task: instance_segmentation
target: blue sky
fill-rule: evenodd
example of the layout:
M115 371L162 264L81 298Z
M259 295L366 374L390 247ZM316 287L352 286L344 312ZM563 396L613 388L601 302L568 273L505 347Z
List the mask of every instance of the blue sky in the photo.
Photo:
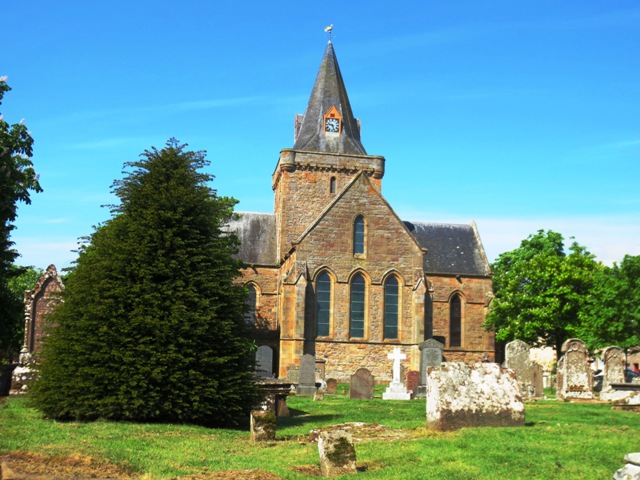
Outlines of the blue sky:
M387 157L382 194L404 220L468 224L475 219L490 262L539 229L551 229L573 237L606 264L640 253L640 7L638 0L616 1L587 0L394 1L264 1L206 2L198 0L114 0L107 2L8 0L2 5L0 71L12 88L0 109L10 124L24 119L35 139L34 164L44 189L29 206L21 206L13 237L24 265L67 267L72 262L78 238L89 234L110 215L101 205L115 202L109 186L122 176L122 165L152 146L161 147L172 137L208 153L218 193L239 199L238 211L272 212L271 177L281 149L292 147L294 115L304 112L327 41L324 26L334 24L333 42L355 115L361 119L363 143L369 154Z

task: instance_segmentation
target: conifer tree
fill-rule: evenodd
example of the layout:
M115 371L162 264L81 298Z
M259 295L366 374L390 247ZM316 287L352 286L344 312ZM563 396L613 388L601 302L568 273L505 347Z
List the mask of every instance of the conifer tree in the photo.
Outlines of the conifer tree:
M187 151L172 138L162 150L145 151L138 161L125 164L128 169L124 179L114 182L113 190L121 202L112 208L112 218L96 229L80 252L75 268L67 278L62 304L52 314L53 327L45 343L38 378L31 393L36 405L50 418L90 420L98 418L138 421L182 421L216 426L234 423L254 405L256 397L253 373L251 330L243 318L246 289L233 283L242 265L231 256L237 250L238 238L224 231L224 226L233 215L234 198L220 197L207 184L214 178L200 170L209 164L203 152Z

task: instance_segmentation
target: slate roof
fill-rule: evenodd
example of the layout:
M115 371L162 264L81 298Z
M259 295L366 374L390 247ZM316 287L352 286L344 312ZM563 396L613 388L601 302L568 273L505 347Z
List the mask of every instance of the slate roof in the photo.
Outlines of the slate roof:
M366 155L366 151L361 143L358 123L353 114L334 50L330 40L325 51L307 107L297 133L293 149L298 150L347 154ZM332 106L336 107L342 117L342 132L337 138L327 137L324 133L324 116Z
M238 212L239 218L230 222L227 227L230 231L234 231L238 237L241 243L237 257L248 264L265 265L278 265L277 252L276 218L274 214L260 213Z
M487 276L490 272L485 260L484 249L473 225L422 223L404 221L404 223L423 248L427 248L428 252L424 257L423 266L425 274L454 274Z

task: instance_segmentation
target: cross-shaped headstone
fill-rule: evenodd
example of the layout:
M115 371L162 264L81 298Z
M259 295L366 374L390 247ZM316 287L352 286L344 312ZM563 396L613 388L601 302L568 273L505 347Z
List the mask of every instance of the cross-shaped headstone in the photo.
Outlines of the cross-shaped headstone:
M393 353L388 354L388 358L393 361L393 383L401 383L400 378L400 374L401 366L400 361L407 358L406 354L402 353L401 349L399 347L395 347Z

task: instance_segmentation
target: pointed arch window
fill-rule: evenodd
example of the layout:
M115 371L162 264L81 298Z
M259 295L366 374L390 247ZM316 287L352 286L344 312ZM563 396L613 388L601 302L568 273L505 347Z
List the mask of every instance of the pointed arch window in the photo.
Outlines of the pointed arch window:
M350 298L350 338L364 338L365 314L365 301L366 285L364 277L360 274L356 274L351 281Z
M330 193L332 194L336 193L336 177L331 177L330 180Z
M450 337L449 346L452 347L461 347L462 331L462 308L460 295L456 294L450 299L450 325L449 323L450 332L449 339Z
M364 255L365 251L365 221L363 215L358 215L354 221L353 230L353 255Z
M327 272L323 272L317 277L316 288L316 332L317 336L330 336L331 305L331 278Z
M257 291L255 286L251 284L248 284L247 287L249 294L246 301L247 308L245 312L245 321L249 324L254 325L256 324L257 298Z
M398 339L399 307L399 286L397 278L395 276L391 276L385 281L384 288L384 339Z

